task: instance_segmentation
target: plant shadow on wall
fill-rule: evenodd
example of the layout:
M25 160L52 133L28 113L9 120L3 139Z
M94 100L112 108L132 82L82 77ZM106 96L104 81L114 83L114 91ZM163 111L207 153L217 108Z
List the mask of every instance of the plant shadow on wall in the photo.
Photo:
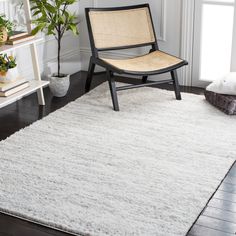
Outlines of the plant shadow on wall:
M25 16L24 8L23 6L23 2L19 0L17 1L12 1L14 0L10 1L11 6L13 10L13 15L12 13L13 18L13 22L17 27L16 31L17 30L22 31L26 31L26 20L24 16Z
M30 0L32 6L31 9L35 18L33 21L36 27L32 30L32 34L34 35L41 31L46 33L46 35L52 35L56 38L58 48L57 53L57 72L52 74L50 77L50 89L54 96L59 97L64 97L67 93L69 88L70 82L70 75L62 74L61 71L61 57L62 39L66 31L72 31L75 36L79 34L77 26L79 22L78 23L77 17L75 13L71 13L67 8L77 2L77 0L58 0L52 1L44 0L40 1L36 0Z

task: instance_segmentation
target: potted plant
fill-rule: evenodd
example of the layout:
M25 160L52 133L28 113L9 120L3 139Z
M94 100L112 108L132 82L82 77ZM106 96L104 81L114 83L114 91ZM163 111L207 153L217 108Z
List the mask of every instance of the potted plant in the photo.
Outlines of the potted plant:
M6 54L0 54L0 82L5 83L11 82L17 79L18 77L18 71L17 67L16 60L13 56L9 56Z
M73 31L74 35L78 35L77 23L78 24L76 15L71 13L67 8L78 0L57 0L53 1L43 0L40 1L36 0L31 0L33 15L36 19L32 21L36 26L32 31L33 36L40 31L44 32L48 35L53 35L57 42L58 48L57 55L57 72L50 76L50 89L54 96L61 97L65 96L69 88L70 82L70 75L62 74L61 71L61 53L62 39L66 31Z
M6 16L2 14L1 16L0 14L0 43L3 43L7 41L9 35L11 35L13 28L14 24L10 21L6 19Z

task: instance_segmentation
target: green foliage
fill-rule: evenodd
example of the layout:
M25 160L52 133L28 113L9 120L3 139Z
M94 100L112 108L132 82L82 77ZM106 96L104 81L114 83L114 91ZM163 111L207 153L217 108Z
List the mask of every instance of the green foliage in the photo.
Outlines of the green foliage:
M58 44L58 76L60 76L60 61L61 41L63 36L66 31L72 31L75 36L79 34L77 26L78 22L77 21L77 17L68 10L68 7L76 2L78 0L40 0L42 1L36 0L30 0L31 4L31 10L35 19L33 22L36 26L32 31L33 36L34 35L41 31L46 33L48 35L54 35L57 40Z
M30 0L32 5L33 16L37 17L33 22L36 26L32 33L36 34L40 31L46 31L47 35L56 35L54 36L62 37L65 32L70 30L76 35L78 35L78 32L76 18L75 14L71 14L68 10L68 6L73 4L77 1L75 0L56 0L52 1L44 0L39 1L37 0Z
M10 21L8 20L4 14L1 14L0 17L0 28L6 28L8 35L12 35L11 34L13 30L14 24Z
M17 66L16 61L16 60L13 56L9 56L6 54L0 54L0 73L5 73L10 69L15 68Z

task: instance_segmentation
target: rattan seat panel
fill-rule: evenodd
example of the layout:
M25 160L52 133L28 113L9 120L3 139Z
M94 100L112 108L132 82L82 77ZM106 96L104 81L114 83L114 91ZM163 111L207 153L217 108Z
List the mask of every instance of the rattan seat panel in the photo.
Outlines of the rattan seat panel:
M141 56L129 59L113 59L99 58L101 59L107 63L121 70L128 72L128 71L133 72L141 72L139 73L145 72L149 72L167 69L168 68L177 65L183 61L182 59L172 56L161 51L157 51Z
M152 25L150 13L147 7L135 9L126 10L108 11L89 11L89 17L91 22L91 26L94 39L95 47L99 49L109 48L122 47L144 44L151 43L155 42L155 36Z

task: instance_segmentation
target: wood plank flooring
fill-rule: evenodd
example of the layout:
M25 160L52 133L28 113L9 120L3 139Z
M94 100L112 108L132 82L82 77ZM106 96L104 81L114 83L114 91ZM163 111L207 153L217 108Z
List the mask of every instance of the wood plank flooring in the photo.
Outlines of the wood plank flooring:
M189 232L188 236L223 236L236 235L236 177L235 179L236 171L236 165L235 163L210 201L206 207L203 211L201 215L197 220L195 224Z
M37 96L34 94L4 108L0 110L0 140L3 140L19 130L46 116L52 112L62 107L86 93L84 91L86 72L82 72L72 76L71 86L67 96L63 98L53 98L47 87L45 90L46 107L37 106ZM229 172L224 180L194 225L189 231L188 236L228 236L236 234L236 163ZM0 236L72 236L69 234L65 233L42 226L9 216L0 213ZM104 74L98 74L93 81L92 88L96 87L106 80ZM196 88L188 88L182 87L181 90L188 93L202 94L204 90ZM116 78L117 81L130 83L139 84L140 80L135 79L121 78ZM168 85L158 85L157 87L172 90L172 86Z

